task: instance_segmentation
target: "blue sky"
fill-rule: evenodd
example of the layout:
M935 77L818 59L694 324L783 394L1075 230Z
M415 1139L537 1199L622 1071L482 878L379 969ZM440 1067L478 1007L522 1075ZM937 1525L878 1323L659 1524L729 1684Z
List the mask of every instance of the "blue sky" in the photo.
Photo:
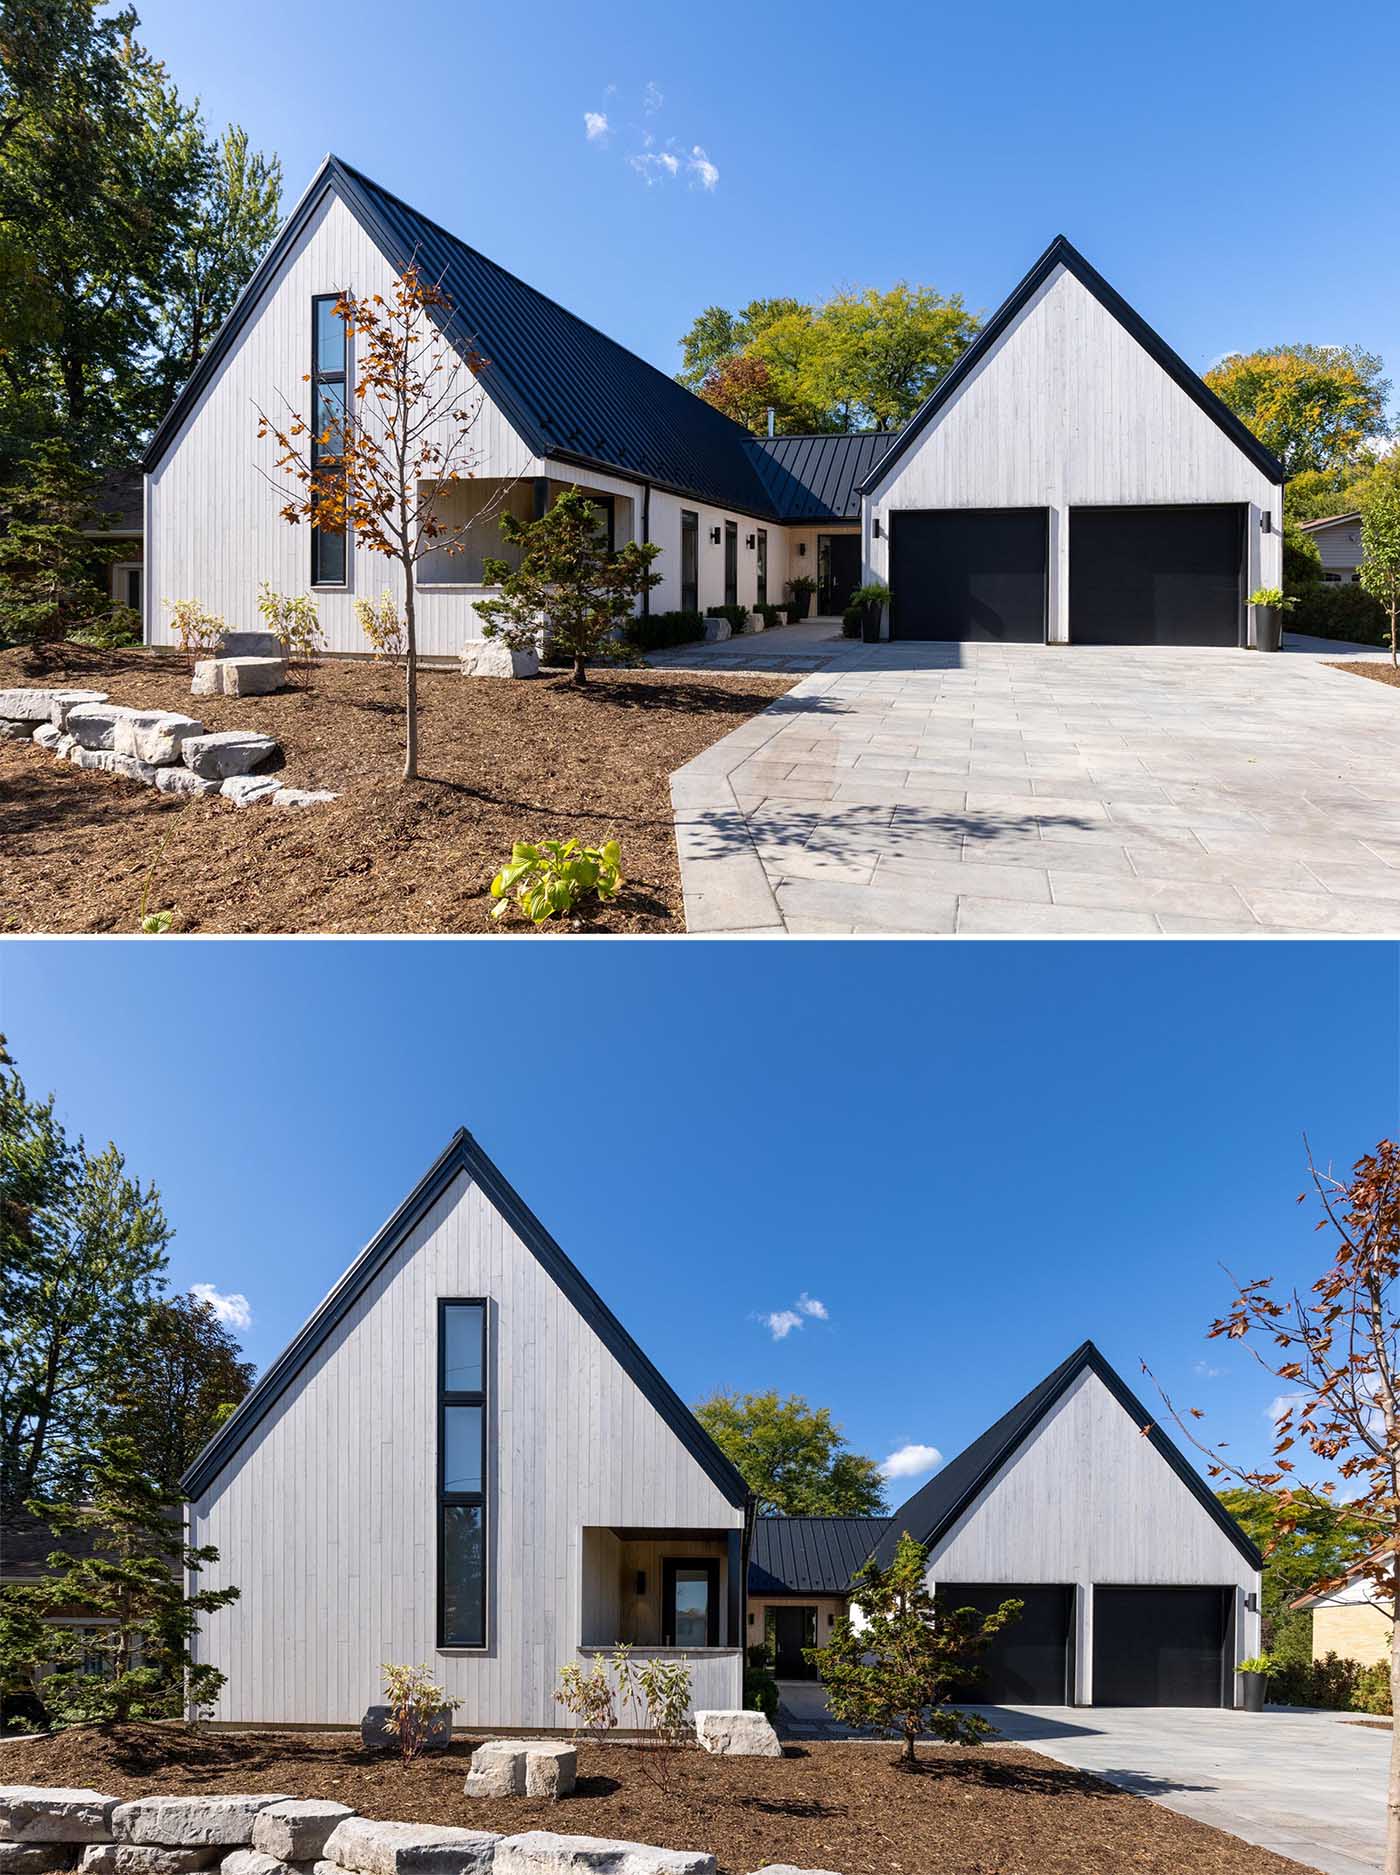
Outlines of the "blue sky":
M954 1453L1088 1335L1137 1387L1140 1356L1242 1454L1264 1451L1271 1388L1240 1350L1203 1339L1227 1292L1218 1264L1310 1281L1323 1245L1295 1201L1305 1182L1301 1132L1342 1168L1395 1128L1400 1100L1400 949L1383 944L520 943L29 942L0 945L0 1027L33 1091L56 1089L66 1121L96 1142L115 1136L136 1172L159 1183L176 1230L171 1277L247 1300L249 1354L267 1363L452 1135L467 1125L687 1400L720 1385L799 1392L833 1409L856 1447L882 1459L911 1444Z
M1071 11L1018 0L992 11L900 0L872 9L802 0L714 0L702 10L621 0L602 8L535 0L527 7L435 0L397 11L372 0L313 6L302 0L242 0L236 8L138 0L144 40L217 123L234 118L282 156L292 199L329 147L661 367L675 369L677 338L702 306L782 293L820 297L839 285L927 281L990 311L1057 232L1065 233L1196 368L1228 351L1293 340L1364 344L1400 375L1400 259L1391 200L1400 154L1393 76L1400 56L1400 11L1388 0L1357 0L1339 33L1295 0L1263 8L1179 0L1166 10L1081 0ZM586 113L608 121L590 141Z

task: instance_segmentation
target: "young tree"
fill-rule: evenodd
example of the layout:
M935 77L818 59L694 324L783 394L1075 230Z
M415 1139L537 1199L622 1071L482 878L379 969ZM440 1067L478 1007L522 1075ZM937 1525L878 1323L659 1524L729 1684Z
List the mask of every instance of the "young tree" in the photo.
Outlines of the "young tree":
M467 531L499 508L503 488L458 525L446 518L449 497L473 479L479 455L471 440L484 400L475 378L487 362L470 347L459 349L443 335L452 312L451 297L409 263L385 297L346 293L334 307L354 345L355 380L347 408L321 404L307 416L282 397L285 413L279 423L257 408L259 438L272 436L278 448L276 467L300 488L279 511L287 522L350 535L354 546L394 562L403 577L404 594L405 782L418 778L416 583L418 564L428 553L461 552Z
M993 1637L1022 1614L1023 1603L1010 1597L988 1616L970 1608L943 1608L928 1588L925 1550L905 1531L887 1569L872 1559L853 1578L851 1598L863 1618L859 1625L849 1619L839 1620L827 1647L803 1650L819 1672L832 1714L843 1723L904 1739L902 1762L912 1767L917 1761L916 1742L921 1733L931 1732L944 1743L977 1744L993 1731L986 1720L949 1704L956 1697L976 1699L980 1657Z
M1273 1506L1273 1543L1291 1538L1317 1502L1340 1502L1361 1536L1363 1578L1373 1584L1377 1600L1394 1609L1400 1584L1400 1300L1400 1146L1383 1139L1344 1182L1308 1163L1312 1186L1322 1212L1317 1227L1331 1238L1331 1259L1308 1290L1276 1294L1272 1277L1234 1283L1235 1296L1226 1314L1212 1324L1208 1335L1242 1342L1282 1392L1274 1427L1272 1462L1257 1466L1242 1463L1199 1435L1193 1424L1205 1416L1193 1407L1185 1419L1163 1392L1168 1411L1207 1458L1209 1475L1268 1496ZM1391 1749L1384 1873L1400 1875L1400 1733L1397 1728ZM1301 1441L1320 1463L1324 1474L1311 1484L1298 1479L1294 1452ZM1392 1705L1400 1708L1400 1626L1393 1626L1390 1671ZM1314 1586L1337 1586L1335 1574Z
M776 1391L745 1394L717 1391L695 1407L696 1416L757 1495L760 1515L791 1515L877 1517L888 1514L882 1474L874 1460L850 1451L828 1409L811 1407L805 1399L794 1395L782 1400Z
M1376 483L1362 512L1362 563L1360 569L1360 583L1385 609L1389 619L1392 666L1400 665L1400 657L1397 653L1397 614L1400 610L1400 481L1392 477Z
M190 1294L179 1294L150 1304L113 1393L114 1431L140 1451L153 1483L173 1499L179 1496L181 1479L197 1455L247 1393L255 1371L207 1301Z
M1231 355L1206 374L1205 383L1281 459L1290 478L1304 472L1335 472L1356 461L1366 439L1384 434L1389 384L1383 376L1383 360L1358 348L1299 344Z
M555 650L573 661L573 683L584 685L589 661L614 661L626 655L618 631L633 614L636 600L661 579L650 569L661 549L654 543L629 543L614 552L600 528L596 506L576 488L563 492L542 517L526 522L508 513L501 517L502 537L519 550L519 566L495 558L485 561L485 579L500 588L500 597L476 602L486 638L498 638L515 650L532 649L545 634Z

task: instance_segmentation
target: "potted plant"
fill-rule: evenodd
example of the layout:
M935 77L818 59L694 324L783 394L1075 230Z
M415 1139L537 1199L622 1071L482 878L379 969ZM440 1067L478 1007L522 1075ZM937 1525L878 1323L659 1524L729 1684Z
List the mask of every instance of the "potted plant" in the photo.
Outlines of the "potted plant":
M1261 1654L1242 1661L1235 1670L1242 1680L1243 1710L1252 1713L1261 1713L1264 1709L1267 1681L1275 1669L1271 1655Z
M808 575L797 575L790 580L789 586L799 619L804 618L808 615L812 598L816 590L816 581Z
M873 581L858 588L852 596L850 606L861 610L861 635L864 642L873 643L880 641L880 631L883 612L891 597L889 586L879 581Z
M1248 603L1256 612L1256 649L1265 652L1276 652L1280 651L1284 613L1294 607L1297 601L1277 588L1261 588L1250 594Z

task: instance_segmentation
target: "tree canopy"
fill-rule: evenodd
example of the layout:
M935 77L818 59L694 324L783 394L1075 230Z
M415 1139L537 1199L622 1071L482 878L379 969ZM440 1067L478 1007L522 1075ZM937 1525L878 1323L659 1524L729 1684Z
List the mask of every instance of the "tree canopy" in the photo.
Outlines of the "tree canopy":
M1263 1650L1285 1662L1305 1662L1311 1658L1311 1614L1292 1610L1290 1604L1324 1581L1340 1577L1365 1551L1365 1534L1361 1524L1351 1517L1346 1506L1300 1492L1297 1507L1299 1517L1293 1528L1281 1531L1276 1526L1276 1503L1271 1493L1240 1487L1219 1491L1220 1501L1265 1555L1262 1598Z
M760 1515L881 1516L887 1514L883 1477L875 1460L852 1452L827 1408L815 1408L798 1395L781 1398L776 1391L742 1394L718 1390L694 1408L701 1423L757 1494Z
M1282 460L1287 475L1338 473L1357 462L1367 441L1385 434L1385 412L1390 390L1381 358L1356 347L1294 344L1229 355L1204 377L1208 387Z

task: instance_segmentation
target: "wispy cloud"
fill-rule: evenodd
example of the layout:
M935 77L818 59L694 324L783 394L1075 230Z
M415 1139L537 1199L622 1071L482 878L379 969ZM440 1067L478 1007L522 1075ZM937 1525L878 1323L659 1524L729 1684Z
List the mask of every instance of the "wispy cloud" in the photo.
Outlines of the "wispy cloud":
M664 95L654 80L648 80L643 96L643 110L648 116L653 115L660 110L664 102Z
M712 191L717 187L719 180L719 171L700 144L695 144L692 148L686 165L688 173L692 175L706 191Z
M1267 1418L1276 1423L1282 1419L1285 1414L1307 1399L1309 1395L1303 1392L1279 1394L1271 1401L1267 1410Z
M801 1315L789 1309L772 1312L760 1318L771 1333L774 1341L784 1340L794 1329L800 1328L803 1324Z
M190 1293L198 1300L206 1303L221 1323L227 1327L245 1331L250 1327L253 1319L251 1307L246 1296L239 1292L221 1293L212 1283L200 1282L191 1285Z
M651 186L658 182L676 178L680 170L680 159L669 151L645 152L631 154L627 159L630 166Z
M1198 1378L1211 1379L1223 1376L1227 1370L1223 1368L1213 1366L1203 1359L1198 1359L1193 1364L1193 1372Z
M941 1461L942 1455L938 1448L931 1445L916 1442L905 1444L889 1454L881 1464L880 1469L885 1478L906 1478L925 1475L932 1472Z
M611 131L607 113L589 110L584 112L585 131L587 140L591 142L605 141Z
M829 1313L826 1305L821 1301L810 1296L804 1290L800 1295L796 1306L803 1315L820 1320L825 1321L829 1319Z

